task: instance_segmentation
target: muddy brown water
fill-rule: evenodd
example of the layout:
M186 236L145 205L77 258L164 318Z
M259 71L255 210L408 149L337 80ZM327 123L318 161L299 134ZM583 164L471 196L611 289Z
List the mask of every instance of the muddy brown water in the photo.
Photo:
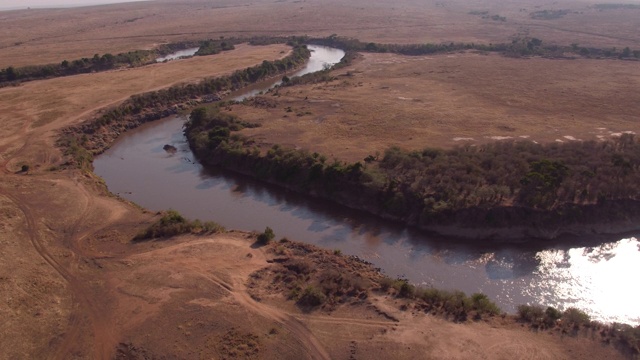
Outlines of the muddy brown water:
M225 171L204 169L193 157L182 131L185 118L173 117L149 124L122 135L114 145L94 162L95 172L103 178L111 191L150 210L176 209L187 217L215 221L230 229L263 231L266 226L273 228L277 236L311 243L330 249L338 249L345 254L358 256L372 263L390 276L405 277L415 284L446 289L459 289L467 293L484 292L505 311L514 312L518 304L544 304L561 308L576 307L584 310L596 320L640 325L640 308L636 303L640 290L632 274L640 273L640 243L635 236L595 246L552 246L537 248L520 244L482 245L428 234L324 201L304 196ZM168 152L162 149L167 144L177 147L177 152ZM320 47L311 56L325 56ZM319 63L335 61L338 54L328 60L324 58Z

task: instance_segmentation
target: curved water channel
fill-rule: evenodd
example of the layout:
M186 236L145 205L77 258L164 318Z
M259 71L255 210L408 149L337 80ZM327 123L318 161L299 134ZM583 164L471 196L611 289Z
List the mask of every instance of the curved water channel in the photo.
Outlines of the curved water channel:
M195 48L190 48L182 50L180 50L162 57L157 58L155 62L161 62L175 60L183 58L190 57L194 55L198 52L199 48L200 47L193 47Z
M316 244L329 249L340 249L344 254L356 255L371 262L390 276L402 276L417 284L447 289L459 289L468 293L485 292L505 311L514 312L517 305L526 303L551 305L563 309L573 306L585 310L596 320L640 325L640 308L636 303L640 290L634 277L640 270L640 242L634 237L591 247L574 246L537 248L515 244L487 245L467 243L428 234L320 200L309 198L224 171L203 169L195 160L182 133L183 118L175 117L148 124L125 134L106 152L94 161L95 172L105 180L110 190L151 210L176 209L187 217L216 221L229 229L262 230L267 226L272 227L278 236ZM342 50L311 46L314 71L322 69L324 63L336 63L343 55ZM178 150L175 154L163 151L164 144L173 144Z

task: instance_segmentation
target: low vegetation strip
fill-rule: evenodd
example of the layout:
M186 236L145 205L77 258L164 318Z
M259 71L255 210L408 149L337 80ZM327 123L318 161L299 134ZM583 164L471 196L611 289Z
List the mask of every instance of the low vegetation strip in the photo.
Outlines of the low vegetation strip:
M598 336L605 344L612 344L629 352L630 356L636 356L640 355L640 326L633 327L629 325L616 323L606 325L596 321L592 321L589 315L578 309L570 307L563 311L557 309L552 307L544 307L536 305L519 305L517 311L517 319L524 323L528 323L534 330L554 330L562 332L564 334L577 335L581 333L594 337Z
M510 43L487 44L443 42L445 43L408 44L383 44L371 42L366 43L356 39L340 37L336 35L332 35L326 38L312 38L307 40L308 43L335 47L348 51L383 53L394 53L404 55L424 55L463 50L474 50L500 53L506 56L516 57L531 56L541 56L551 58L583 57L590 58L601 58L640 59L640 50L633 50L629 47L621 48L606 48L582 47L577 44L573 44L569 46L563 46L552 44L544 44L540 38L515 36Z
M273 76L285 73L303 64L310 56L309 50L304 46L294 46L292 53L280 60L272 61L264 61L259 65L236 71L228 76L207 79L195 84L186 84L177 85L161 90L149 92L133 96L118 106L105 110L98 116L80 125L65 129L62 136L57 143L69 157L69 161L65 166L74 166L84 168L90 168L93 155L98 154L105 150L114 139L121 133L145 123L175 114L180 110L205 102L213 101L219 98L218 94L238 89L251 83Z
M540 145L528 141L497 142L479 146L467 146L446 150L430 148L409 152L396 147L389 148L381 155L371 155L361 161L353 163L327 159L324 155L275 145L266 151L260 149L254 141L236 132L251 125L215 108L198 108L192 112L185 133L192 149L200 161L209 166L220 166L303 193L325 198L345 205L422 228L441 231L442 226L491 230L472 234L487 234L491 237L555 237L573 226L603 224L637 218L640 213L640 142L630 133L608 142L582 142ZM491 229L509 230L515 227L525 229L514 235L499 235ZM594 228L582 226L590 233Z
M137 50L115 55L108 53L102 55L96 54L91 58L76 59L71 61L65 60L58 64L35 65L16 68L11 66L0 70L0 87L15 85L29 81L103 71L127 67L137 67L155 63L157 58L179 50L195 47L199 48L195 55L200 56L216 54L225 51L233 50L235 45L246 40L232 39L224 40L219 40L189 41L165 44L151 50Z
M203 222L199 220L189 220L185 218L175 210L169 210L164 213L160 219L136 236L132 241L139 241L150 240L160 238L167 238L178 235L185 234L208 234L224 232L226 230L222 226L212 221Z

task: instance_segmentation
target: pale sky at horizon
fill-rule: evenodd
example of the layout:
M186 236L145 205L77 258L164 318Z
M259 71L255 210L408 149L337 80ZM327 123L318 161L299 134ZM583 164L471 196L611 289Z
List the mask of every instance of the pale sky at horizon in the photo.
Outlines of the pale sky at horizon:
M38 8L44 8L71 7L86 6L104 4L108 4L139 1L151 1L149 0L0 0L0 10L17 9L26 9L27 7Z

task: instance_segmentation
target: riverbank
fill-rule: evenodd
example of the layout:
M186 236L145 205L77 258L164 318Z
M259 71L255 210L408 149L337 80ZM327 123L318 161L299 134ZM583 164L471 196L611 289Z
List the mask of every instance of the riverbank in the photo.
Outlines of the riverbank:
M568 237L580 237L587 243L599 237L638 231L640 222L640 202L633 199L636 171L624 171L628 188L617 188L618 198L606 198L604 186L609 186L603 177L616 172L614 165L607 164L612 155L626 158L630 169L635 169L634 150L637 143L632 137L615 140L609 145L596 144L543 146L534 144L510 143L444 151L426 148L422 153L412 153L396 148L386 151L383 157L366 159L365 163L329 162L326 155L274 145L269 148L251 138L240 135L243 128L257 126L214 108L194 110L186 124L185 133L191 148L202 163L235 171L301 193L329 200L339 204L440 234L487 242L558 241ZM572 197L563 200L559 195L579 193L577 188L565 188L565 183L575 183L599 195L597 203L591 203L586 195L582 203L572 203ZM578 151L590 151L592 170L585 185L572 154ZM508 167L496 163L497 154L522 167L512 166L508 175L501 170ZM466 166L466 180L458 176L460 166ZM495 170L481 168L486 161L493 161ZM263 98L253 106L264 107L268 99ZM519 158L521 152L527 155L529 163ZM615 153L605 149L618 149ZM500 178L499 183L490 179Z
M62 129L79 124L100 108L119 103L134 93L169 87L177 82L196 81L203 76L220 76L269 59L277 60L285 55L289 47L274 45L262 47L243 47L218 55L216 67L195 68L189 59L182 63L154 65L148 68L74 76L28 83L20 87L0 89L3 125L0 129L0 212L0 248L4 257L0 269L0 291L6 302L2 309L4 323L0 336L1 358L67 358L72 354L77 358L113 359L120 341L127 341L127 329L141 325L137 321L153 318L160 309L156 292L173 291L163 286L153 287L152 294L142 300L146 310L141 313L135 292L128 292L113 282L111 270L125 270L132 264L124 259L140 251L152 251L156 245L133 247L129 244L134 235L151 220L152 215L129 203L113 197L91 172L71 167L63 169L65 155L54 145ZM138 82L137 76L146 76L144 82ZM188 292L189 285L185 284L182 291ZM59 95L65 100L56 100Z

